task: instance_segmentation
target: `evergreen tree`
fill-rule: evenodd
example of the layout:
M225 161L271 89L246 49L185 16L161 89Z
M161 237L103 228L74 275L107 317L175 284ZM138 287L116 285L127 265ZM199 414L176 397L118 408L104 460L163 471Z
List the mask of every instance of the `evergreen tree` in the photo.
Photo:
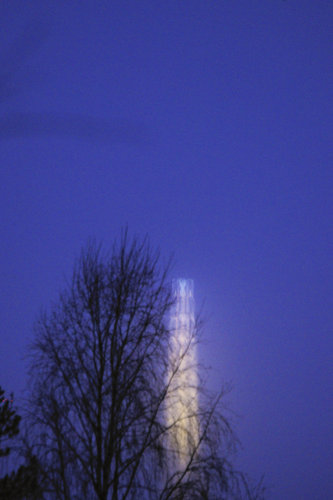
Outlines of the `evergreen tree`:
M33 500L41 498L40 493L40 489L38 486L38 463L36 457L32 456L26 460L26 464L19 467L18 470L6 475L0 479L0 500ZM19 428L21 416L17 415L13 406L13 393L10 399L5 397L5 392L0 386L0 460L10 455L13 445L11 444L13 440L19 433Z
M8 441L15 437L19 432L19 426L21 417L15 414L15 410L12 409L13 398L13 394L11 394L11 398L9 401L5 396L5 391L0 387L0 458L10 455L10 448L8 445Z

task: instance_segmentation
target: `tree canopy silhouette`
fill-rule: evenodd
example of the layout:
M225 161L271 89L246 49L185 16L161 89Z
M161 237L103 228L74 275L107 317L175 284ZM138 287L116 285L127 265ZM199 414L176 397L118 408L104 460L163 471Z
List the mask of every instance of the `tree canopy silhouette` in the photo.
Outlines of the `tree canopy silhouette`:
M165 419L165 407L173 403L170 395L172 379L182 367L182 358L187 352L180 353L170 372L168 357L171 333L168 319L173 300L168 277L170 266L161 266L159 251L152 251L147 239L129 238L126 230L109 253L103 253L101 246L91 242L85 247L76 263L71 281L49 312L43 311L35 325L35 339L31 347L30 392L26 416L29 431L25 440L25 446L38 460L38 471L44 491L42 498L118 500L133 499L195 499L262 498L262 487L250 489L244 475L233 469L231 455L235 445L235 439L229 422L223 412L223 391L214 398L208 395L203 382L199 383L200 399L197 417L200 422L199 439L185 462L174 462L170 445L170 427L180 424L177 419L171 424ZM190 342L195 342L197 337L195 330Z
M0 500L9 500L38 499L40 492L38 484L38 469L36 456L25 456L25 464L20 466L17 471L13 471L0 478ZM11 394L10 399L4 397L5 393L0 386L0 461L9 456L12 451L17 451L17 442L13 446L13 442L18 435L21 416L17 415L15 409L13 409L13 394Z

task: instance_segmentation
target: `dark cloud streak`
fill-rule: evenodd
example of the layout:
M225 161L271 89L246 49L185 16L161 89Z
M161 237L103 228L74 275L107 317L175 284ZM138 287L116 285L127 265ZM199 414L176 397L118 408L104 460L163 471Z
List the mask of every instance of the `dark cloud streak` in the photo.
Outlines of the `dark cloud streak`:
M135 124L124 120L117 120L110 121L105 119L88 116L77 113L65 113L59 114L47 112L14 112L0 117L0 140L4 140L12 138L24 138L34 136L45 136L74 137L95 140L130 143L141 142L144 138L145 127L139 124Z
M51 30L51 24L45 22L35 21L26 24L20 35L14 40L5 53L0 58L0 99L2 102L18 94L22 85L22 76L19 74L23 66L36 50L41 47L46 40ZM18 82L20 76L21 83ZM26 78L23 82L26 83Z
M77 113L64 112L60 113L48 112L25 112L15 111L5 114L0 114L0 141L13 138L25 138L35 136L52 136L78 138L103 141L111 143L137 143L142 141L144 137L144 126L121 119L113 119L109 120ZM47 38L52 27L50 22L32 21L26 24L22 32L11 44L4 55L0 56L0 102L4 102L19 94L24 84L24 89L29 78L23 77L21 69L27 61L43 44Z

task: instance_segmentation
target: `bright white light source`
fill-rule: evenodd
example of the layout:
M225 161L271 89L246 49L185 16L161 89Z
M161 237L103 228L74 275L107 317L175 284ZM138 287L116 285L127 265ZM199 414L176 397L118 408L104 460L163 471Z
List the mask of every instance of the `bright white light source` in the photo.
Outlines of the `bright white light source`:
M167 407L167 424L171 427L170 438L170 444L176 458L176 462L181 466L186 464L189 458L198 444L199 424L197 416L198 408L198 395L197 391L198 383L196 351L194 334L195 322L193 288L193 280L187 279L173 280L173 292L175 299L175 304L170 318L171 336L169 358L169 379L172 377L169 389L169 395Z

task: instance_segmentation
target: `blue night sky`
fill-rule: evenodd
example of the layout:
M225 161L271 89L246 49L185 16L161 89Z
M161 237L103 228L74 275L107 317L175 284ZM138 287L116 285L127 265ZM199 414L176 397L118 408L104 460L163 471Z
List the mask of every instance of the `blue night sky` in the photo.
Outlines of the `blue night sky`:
M332 241L333 23L332 0L152 0L120 1L2 0L0 4L0 123L1 214L0 385L12 392L19 408L26 377L23 356L32 337L32 325L41 307L56 299L72 269L74 260L90 235L110 245L127 222L131 233L147 234L164 255L175 254L174 276L194 279L197 310L205 299L204 314L207 319L200 359L211 367L210 386L217 389L223 381L232 381L234 388L228 399L237 416L234 422L243 447L238 460L241 467L257 480L264 473L272 500L327 500L333 497Z

